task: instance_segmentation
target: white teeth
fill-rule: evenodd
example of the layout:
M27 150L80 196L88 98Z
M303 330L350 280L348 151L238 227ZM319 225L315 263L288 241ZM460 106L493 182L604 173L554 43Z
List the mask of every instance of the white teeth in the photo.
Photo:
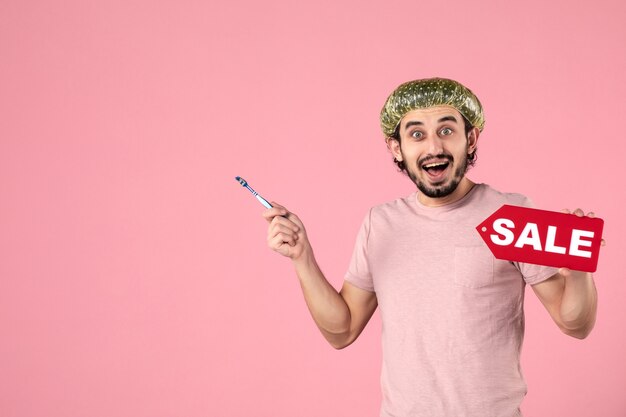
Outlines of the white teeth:
M447 164L447 162L437 162L439 163L435 163L424 165L424 168L430 168L428 169L435 167Z

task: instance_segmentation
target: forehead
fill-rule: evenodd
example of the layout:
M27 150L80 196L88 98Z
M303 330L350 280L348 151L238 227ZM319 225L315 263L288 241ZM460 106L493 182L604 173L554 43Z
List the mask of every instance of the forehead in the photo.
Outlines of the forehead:
M425 123L432 123L445 116L454 116L458 122L461 122L462 118L461 114L454 108L450 106L435 106L421 109L417 109L410 111L404 115L400 122L400 126L404 126L408 121L419 121Z

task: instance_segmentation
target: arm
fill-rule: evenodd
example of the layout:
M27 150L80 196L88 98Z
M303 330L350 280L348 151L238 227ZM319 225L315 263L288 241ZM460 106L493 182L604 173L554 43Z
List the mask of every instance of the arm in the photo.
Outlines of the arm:
M580 271L574 271L567 268L561 268L557 274L542 282L532 286L534 291L557 325L565 334L581 339L587 337L595 325L597 308L597 293L592 274ZM583 210L578 209L573 212L578 216L583 216ZM594 213L588 213L588 217L594 217ZM569 209L563 211L569 213Z
M572 271L562 267L557 274L542 282L532 286L533 290L547 310L554 321L564 334L581 339L587 337L593 328L596 320L597 302L597 294L593 279L592 274L579 271Z
M371 317L377 306L376 293L363 290L349 283L345 282L341 291L337 292L324 276L316 261L303 224L297 216L276 203L271 203L275 206L262 214L270 224L268 231L268 245L275 251L290 258L294 265L307 305L316 324L328 342L336 349L341 349L351 344L360 334Z

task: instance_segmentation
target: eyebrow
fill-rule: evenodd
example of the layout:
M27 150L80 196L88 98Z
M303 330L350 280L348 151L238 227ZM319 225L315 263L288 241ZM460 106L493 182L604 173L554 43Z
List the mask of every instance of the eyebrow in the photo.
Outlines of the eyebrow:
M438 120L438 123L446 121L452 121L456 123L458 123L457 119L453 116L444 116ZM412 126L419 125L423 125L423 122L419 121L409 121L405 126L405 130Z

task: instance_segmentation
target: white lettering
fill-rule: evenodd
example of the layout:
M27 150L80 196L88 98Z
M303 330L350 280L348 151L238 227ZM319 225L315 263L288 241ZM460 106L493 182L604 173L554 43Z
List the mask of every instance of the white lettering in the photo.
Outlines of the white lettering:
M514 228L515 226L512 220L503 218L499 218L494 221L493 226L494 231L499 234L503 236L503 237L494 234L490 235L492 242L495 244L503 246L511 244L514 240L514 236L513 232L505 227L506 226L509 228Z
M556 226L548 226L548 230L546 242L545 251L554 253L565 254L567 249L564 247L556 246L555 243L556 230L557 230Z
M541 251L542 249L538 228L537 224L528 222L530 223L527 223L520 236L514 246L521 249L524 245L531 245L536 251Z
M572 234L570 245L569 254L574 256L578 256L582 257L591 258L591 251L579 250L580 246L589 247L592 245L592 242L587 240L582 240L581 237L586 237L593 238L595 232L582 230L573 229Z

